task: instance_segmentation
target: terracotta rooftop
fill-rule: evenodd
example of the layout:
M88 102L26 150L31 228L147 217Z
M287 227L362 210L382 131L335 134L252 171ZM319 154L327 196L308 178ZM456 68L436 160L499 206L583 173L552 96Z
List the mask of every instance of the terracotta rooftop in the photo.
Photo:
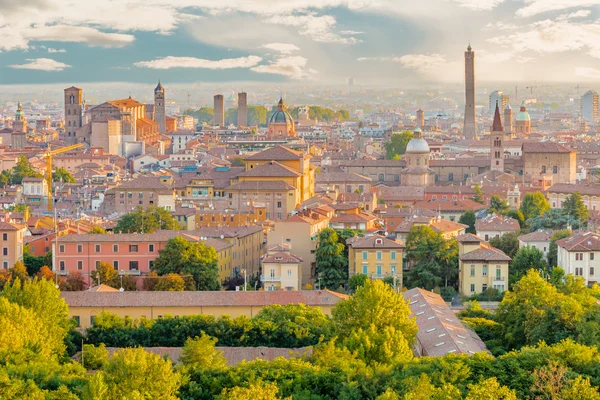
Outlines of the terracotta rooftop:
M351 183L371 183L372 179L356 173L336 172L323 172L315 175L315 179L316 183L344 183L342 184Z
M262 261L264 263L271 263L292 264L298 264L302 262L302 258L293 254L288 251L272 252L270 249L269 253L263 256Z
M250 191L255 190L284 191L295 190L295 188L283 181L245 181L227 187L224 189L229 190L246 190Z
M123 182L118 186L112 189L115 190L128 190L132 189L139 190L159 190L172 191L172 188L168 186L161 182L160 178L155 176L141 176L132 180Z
M456 237L457 241L460 243L479 243L484 242L484 239L483 239L476 235L469 233L465 233L467 234L460 235Z
M348 296L326 290L316 290L310 291L303 290L299 291L188 291L178 292L140 291L128 291L116 293L104 292L62 292L61 296L70 307L88 307L92 308L113 307L211 307L266 306L276 304L284 305L291 304L304 304L310 306L332 306L348 298Z
M298 177L302 175L295 170L291 168L281 164L275 161L269 161L249 170L239 174L240 177Z
M485 247L478 249L474 250L461 256L460 255L460 260L465 261L511 261L510 257L500 250L493 247Z
M533 232L519 236L518 239L524 243L533 242L543 242L550 241L554 231L550 230L540 230Z
M561 144L552 142L525 142L522 146L523 153L568 153L575 152L575 150Z
M520 226L518 221L512 218L496 214L491 214L483 218L477 219L475 224L475 228L477 232L484 231L520 231Z
M269 148L245 158L245 160L253 161L257 160L260 161L265 160L284 161L297 160L305 158L305 154L280 145L273 147Z
M557 241L556 244L560 247L570 252L575 251L600 251L600 234L592 232L583 232Z
M414 288L403 293L403 297L409 304L413 318L415 318L418 328L417 337L423 356L438 357L450 354L466 354L470 355L480 352L487 352L486 346L476 333L465 327L439 295L419 288Z
M475 211L484 209L487 207L470 199L449 200L439 199L431 199L433 200L422 201L418 201L414 203L414 208L420 208L432 210L438 210L442 212L447 211L462 211L471 210Z
M578 192L582 195L596 196L600 196L600 184L576 184L558 183L551 186L547 191L549 193L557 193L570 194Z
M389 249L387 248L396 249L394 248L400 249L405 248L405 244L399 240L394 240L381 236L368 236L366 237L356 237L349 241L348 245L356 249L373 249L378 248Z

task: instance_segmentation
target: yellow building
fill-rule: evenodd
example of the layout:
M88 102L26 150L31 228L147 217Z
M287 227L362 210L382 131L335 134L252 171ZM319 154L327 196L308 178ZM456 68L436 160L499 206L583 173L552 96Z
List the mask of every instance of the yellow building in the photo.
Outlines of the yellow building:
M383 279L387 277L396 277L399 285L401 285L402 281L403 251L405 247L404 243L381 236L370 236L353 238L348 240L349 264L349 276L360 274L364 274L373 279Z
M210 315L217 317L228 315L235 318L243 315L249 317L255 316L263 307L271 305L303 304L314 307L319 307L325 314L330 315L333 308L339 301L346 300L348 296L326 290L312 291L301 290L295 291L190 291L180 292L106 291L93 288L87 291L77 292L62 292L61 296L69 307L69 313L82 328L89 328L93 323L95 317L104 311L112 313L122 317L156 319L165 316Z
M304 260L290 252L291 246L284 244L278 244L268 249L266 255L261 259L262 271L261 281L265 290L269 291L282 290L300 290L302 281L302 269L301 265Z
M503 292L508 289L509 269L508 265L511 260L504 252L491 246L478 236L471 234L465 234L458 237L459 247L459 293L468 296L484 292L487 288L493 288Z

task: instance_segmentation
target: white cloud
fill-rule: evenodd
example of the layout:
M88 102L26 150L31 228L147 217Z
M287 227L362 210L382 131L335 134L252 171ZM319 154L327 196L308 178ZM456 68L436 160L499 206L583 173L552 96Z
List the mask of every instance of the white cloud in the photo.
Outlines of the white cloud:
M358 35L363 34L366 32L360 31L348 30L344 30L339 32L340 35Z
M576 67L575 70L575 75L579 77L595 80L600 80L600 70L595 68L587 67Z
M293 52L301 50L296 45L288 43L270 43L262 46L260 47L276 51L283 54L290 54Z
M509 45L516 52L523 53L527 51L533 51L541 54L548 53L555 53L571 51L585 51L593 57L600 58L600 23L596 22L585 23L587 22L576 23L564 20L557 21L545 20L531 24L529 29L525 29L512 34L492 38L487 41L503 46Z
M481 30L486 31L513 31L519 29L518 25L513 24L500 22L493 23L490 22Z
M8 65L9 68L18 69L40 70L43 71L62 71L66 68L70 68L70 65L47 58L39 58L37 59L27 59L28 62L26 64L12 65Z
M164 70L175 68L218 69L247 68L257 65L262 59L261 57L255 56L242 57L229 59L213 60L202 59L193 57L181 57L170 56L150 61L143 61L137 62L133 65L143 68L158 69Z
M47 48L48 53L66 53L66 51L67 50L63 49Z
M539 14L552 11L558 11L576 8L598 6L600 3L598 0L525 0L526 6L518 10L516 14L521 17L530 17Z
M585 18L591 15L591 11L589 10L580 10L568 14L564 14L558 17L559 20L567 20L581 18Z
M418 70L430 70L438 67L446 63L447 63L446 57L440 54L434 54L412 54L396 57L361 57L356 60L362 62L368 61L391 62L395 62L400 63L403 67Z
M335 33L333 30L337 22L333 16L328 15L318 16L313 13L302 15L293 14L285 15L276 15L270 17L265 21L274 24L282 24L288 26L298 27L300 34L308 37L315 41L320 42L332 43L353 44L361 42L360 40L353 37L348 37Z
M488 11L493 9L500 4L504 2L504 0L454 0L459 6L473 10L480 11Z
M64 25L54 25L35 28L31 28L23 32L23 37L28 41L32 40L39 41L66 42L86 43L93 46L114 47L122 47L134 41L135 37L129 34L113 33L108 33L102 32L94 28L86 27L76 27Z
M289 56L287 57L281 57L267 65L262 65L251 68L252 71L259 73L276 74L286 76L295 79L301 79L306 78L317 73L315 70L309 69L305 69L308 61L306 58L299 56Z

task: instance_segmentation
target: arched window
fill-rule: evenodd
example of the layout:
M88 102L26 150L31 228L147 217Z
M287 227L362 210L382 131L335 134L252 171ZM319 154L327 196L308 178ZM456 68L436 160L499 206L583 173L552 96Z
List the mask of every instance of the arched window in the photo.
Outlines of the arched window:
M546 173L546 167L544 164L541 168L541 172L544 173Z
M74 95L71 95L69 100L70 104L74 104Z

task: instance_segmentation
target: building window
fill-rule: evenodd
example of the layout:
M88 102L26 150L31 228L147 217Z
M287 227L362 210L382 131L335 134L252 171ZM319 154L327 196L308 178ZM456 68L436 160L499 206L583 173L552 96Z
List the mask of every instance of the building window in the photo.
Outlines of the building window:
M391 251L390 254L390 259L392 260L396 260L396 253L395 251Z
M3 247L3 256L8 256L8 249L7 247Z
M545 165L541 167L541 171L542 173L546 173L546 166Z
M558 172L558 166L553 166L553 174L557 174Z
M59 251L60 253L64 253L65 251L65 246L61 244L60 246L59 244Z
M154 252L154 244L149 244L148 249L149 252Z
M80 317L78 316L73 316L73 321L75 322L76 326L76 327L80 327Z
M292 271L290 268L287 272L288 277L292 277Z
M100 253L101 251L101 246L100 244L96 244L95 247L95 251L96 253Z
M382 274L382 267L381 265L377 265L376 267L377 275L381 276Z
M129 245L129 252L131 253L135 253L133 252L137 253L138 251L138 245L136 244L131 244L133 245Z
M396 273L396 265L391 265L390 267L390 271L392 275L395 275Z
M59 264L59 269L60 271L64 271L65 269L65 261L60 261Z
M281 208L282 206L282 202L278 201L277 204L277 208Z
M91 316L90 319L90 324L93 325L94 325L95 321L95 316Z
M83 262L82 260L78 260L77 263L77 269L79 270L83 270Z
M114 244L113 247L113 251L114 253L118 253L119 251L119 246L118 244Z
M5 269L5 270L9 268L8 261L3 261L3 269Z
M3 241L7 241L8 239L8 235L7 233L3 233L2 235L2 239Z
M482 287L482 292L485 292L487 289L487 284L483 284Z
M119 268L119 262L120 261L117 260L113 261L113 266L115 270L118 270Z
M594 276L595 275L595 271L594 267L590 267L589 274L590 272L590 276Z
M382 253L381 251L377 251L376 255L376 259L378 260L382 260Z
M381 173L379 174L378 175L378 180L382 182L384 181L385 177L385 175Z
M363 265L362 268L362 273L366 275L367 273L368 275L368 265Z
M590 260L594 260L594 253L590 253Z
M363 251L362 254L362 258L363 260L367 260L368 258L368 253L367 251Z
M475 292L475 284L471 284L470 287L470 292L473 292L471 293Z
M132 271L138 271L138 261L130 261L129 264L129 270Z
M487 266L483 266L482 269L482 276L487 276Z
M83 253L83 245L79 244L77 246L77 252L79 253Z
M452 182L453 180L454 182L454 175L453 173L449 173L448 177L448 181Z

